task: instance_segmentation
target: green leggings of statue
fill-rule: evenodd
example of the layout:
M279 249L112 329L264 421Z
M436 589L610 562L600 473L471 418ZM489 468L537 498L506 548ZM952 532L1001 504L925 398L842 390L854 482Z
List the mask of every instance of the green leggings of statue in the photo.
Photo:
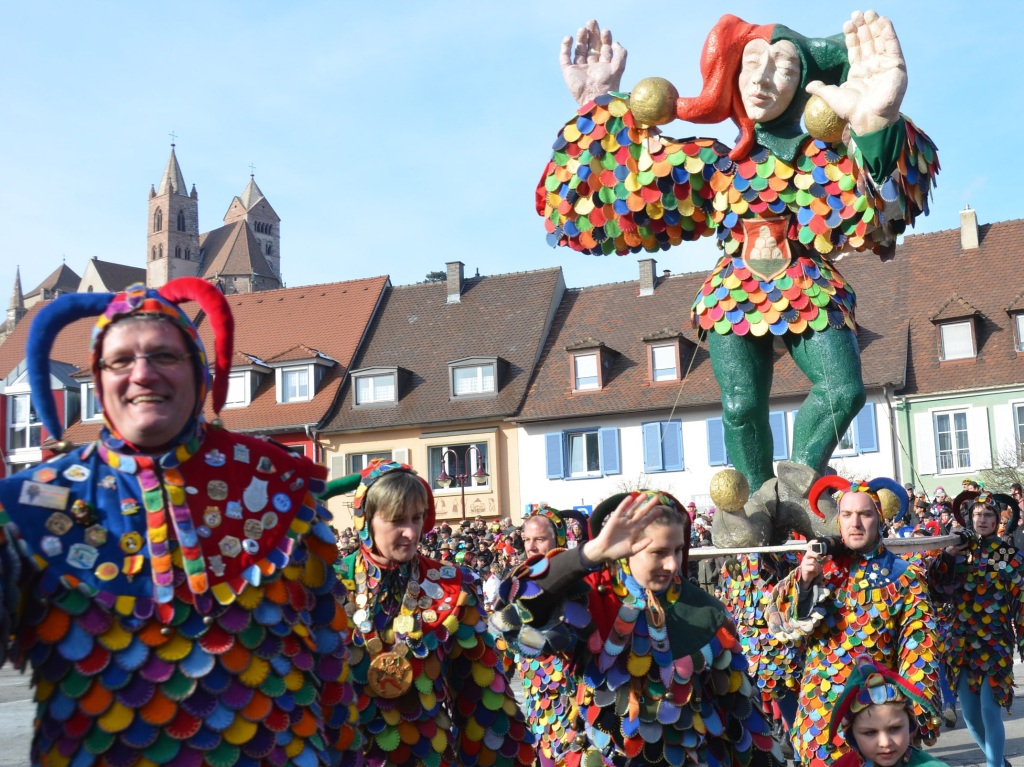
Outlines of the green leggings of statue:
M812 383L810 392L796 414L791 460L821 472L866 399L862 381L859 351L856 335L851 330L830 328L821 332L809 331L799 335L788 333L781 337L796 364ZM708 339L712 366L722 394L724 438L730 461L746 477L754 491L773 476L773 442L769 419L769 403L773 374L773 336L738 336L733 333L722 335L711 332Z

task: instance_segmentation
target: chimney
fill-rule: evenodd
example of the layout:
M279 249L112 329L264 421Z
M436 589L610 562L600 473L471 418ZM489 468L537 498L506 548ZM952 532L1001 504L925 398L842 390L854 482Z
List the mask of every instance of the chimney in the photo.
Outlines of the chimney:
M656 273L656 260L652 258L645 258L638 261L640 273L639 278L640 289L639 294L641 296L653 295L657 280Z
M968 205L960 213L960 224L961 248L963 251L975 249L979 248L979 240L977 218L976 211L972 210Z
M464 280L464 264L460 261L446 262L447 272L447 304L460 303L460 299Z

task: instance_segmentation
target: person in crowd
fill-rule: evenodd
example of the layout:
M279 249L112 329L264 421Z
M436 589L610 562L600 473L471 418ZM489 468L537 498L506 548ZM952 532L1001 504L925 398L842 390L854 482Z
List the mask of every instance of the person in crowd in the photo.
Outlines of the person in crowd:
M997 537L999 517L995 498L988 494L968 491L957 497L953 506L955 512L965 498L969 503L969 529L955 528L961 535L962 542L945 548L932 564L929 575L933 598L949 603L951 609L946 671L950 687L956 692L967 728L985 756L987 767L1005 767L1005 730L1000 709L1011 709L1014 692L1013 659L1015 651L1024 658L1024 553Z
M536 645L540 652L558 653L574 661L573 676L578 688L580 736L570 744L565 765L667 765L673 767L689 764L767 766L781 758L747 676L748 666L732 621L722 604L682 577L687 561L690 519L682 505L666 492L643 491L613 496L596 507L590 523L591 540L576 549L551 552L520 567L502 586L503 608L492 615L491 626L514 643Z
M907 514L909 499L904 490L891 479L879 478L863 484L832 476L818 479L808 496L813 510L825 491L842 491L838 507L838 539L809 542L800 565L775 588L776 608L770 618L770 630L778 637L802 649L806 657L794 730L795 748L799 761L807 767L824 767L848 750L847 744L833 739L823 723L842 691L858 647L870 648L872 658L921 685L925 697L932 701L938 695L935 622L923 571L887 550L878 534L882 513L878 490L889 489L900 501L897 523ZM938 721L919 710L920 737L929 743L935 740Z
M269 441L228 431L203 416L208 397L216 414L226 402L234 326L224 295L204 280L181 277L155 290L136 283L119 294L81 293L63 295L37 313L27 343L28 374L35 411L50 434L59 440L62 426L51 393L49 355L60 329L73 321L97 317L91 344L91 372L104 423L98 440L67 452L0 482L0 662L11 653L16 666L32 666L36 708L30 763L56 765L357 765L363 761L347 652L350 627L342 607L343 589L331 567L339 555L327 516L311 494L322 490L326 469ZM191 315L178 305L194 301L214 332L215 376Z
M842 694L831 714L829 726L830 735L834 738L838 734L850 746L850 750L833 763L833 767L945 767L944 763L911 744L917 725L914 705L928 712L931 704L918 687L874 659L870 654L865 653L856 657Z

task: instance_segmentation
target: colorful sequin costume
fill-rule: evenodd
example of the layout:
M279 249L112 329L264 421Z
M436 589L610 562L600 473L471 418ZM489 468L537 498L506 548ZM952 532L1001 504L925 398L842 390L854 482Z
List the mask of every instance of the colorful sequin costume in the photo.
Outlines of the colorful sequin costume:
M802 764L812 767L824 767L842 754L846 746L829 738L828 717L844 686L855 656L863 651L923 689L926 699L937 700L938 692L935 626L923 572L878 544L868 552L838 555L825 566L824 584L814 588L813 607L809 616L800 620L797 611L800 593L798 569L785 578L776 589L777 622L770 629L779 639L792 642L805 653L805 661L797 717L794 724L796 753ZM937 722L919 710L920 736L932 743L937 735Z
M195 416L169 452L145 455L130 449L109 422L98 441L0 482L3 629L16 665L32 665L38 705L31 763L59 767L156 767L361 764L361 739L347 661L347 618L342 608L343 589L331 566L337 557L334 538L311 494L323 485L324 469L268 442L207 426ZM198 409L206 397L206 355L191 323L166 297L196 291L209 317L229 310L205 289L172 280L161 295L137 286L112 300L98 328L98 351L104 325L127 313L166 315L183 330L197 358ZM30 374L46 381L46 387L32 386L37 411L51 433L59 435L48 386L48 343L40 342L36 330L51 342L56 332L50 324L68 306L60 299L38 314L29 343ZM111 296L75 293L79 317L102 310ZM214 385L215 410L223 403L222 391Z
M477 578L461 568L419 555L411 562L382 568L369 553L375 549L363 511L366 493L381 476L391 471L413 471L398 463L375 461L361 474L341 479L328 493L345 491L355 484L354 525L363 543L360 549L343 559L340 570L350 598L345 610L354 617L355 629L351 651L352 679L357 691L360 722L366 735L365 762L373 767L423 765L427 767L486 765L496 767L525 767L534 763L535 753L531 737L505 675L493 638L488 632ZM430 500L423 529L431 529L434 523L433 498L424 482Z
M1013 656L1016 649L1024 658L1024 556L1018 549L995 536L971 540L965 554L953 556L944 551L933 561L929 574L934 597L949 606L951 616L947 640L947 656L957 661L944 664L951 689L957 690L961 675L966 675L970 690L978 693L983 682L989 684L999 706L1009 709L1013 700Z
M581 563L580 548L555 552L521 567L502 586L506 607L492 615L491 626L514 642L558 653L575 664L581 733L562 762L569 767L599 767L603 764L630 765L767 765L782 757L775 753L770 728L759 707L759 696L751 687L738 635L721 603L678 575L666 591L656 595L638 585L623 562L591 572ZM614 508L624 495L606 501Z

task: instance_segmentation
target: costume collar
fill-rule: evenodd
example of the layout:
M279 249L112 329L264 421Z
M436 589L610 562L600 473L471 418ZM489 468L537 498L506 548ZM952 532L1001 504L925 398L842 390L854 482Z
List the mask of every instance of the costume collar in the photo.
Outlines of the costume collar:
M106 427L102 429L97 446L99 454L104 461L113 468L128 474L137 474L141 467L158 466L162 469L171 469L182 465L198 452L206 439L207 427L205 421L198 419L191 419L176 440L174 446L163 453L151 454L140 452Z

